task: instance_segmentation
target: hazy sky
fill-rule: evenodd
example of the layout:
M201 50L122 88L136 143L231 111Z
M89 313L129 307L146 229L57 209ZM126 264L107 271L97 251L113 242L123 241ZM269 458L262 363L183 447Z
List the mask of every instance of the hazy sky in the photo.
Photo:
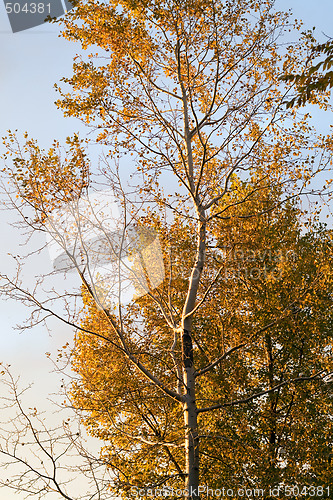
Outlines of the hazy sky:
M64 118L61 112L56 109L54 102L57 96L53 88L54 83L59 82L60 78L71 74L72 59L79 49L78 45L70 43L59 37L59 28L55 25L46 25L12 34L4 5L0 0L0 42L1 46L0 75L0 136L5 136L7 129L17 129L22 133L27 130L31 136L37 138L43 146L48 146L54 137L60 140L78 130L84 130L77 120ZM45 351L56 350L57 346L61 346L71 334L62 327L54 325L54 334L52 340L42 328L19 335L13 328L17 321L25 318L25 308L12 302L0 301L1 326L0 335L0 361L11 364L15 372L22 374L22 378L28 382L34 379L37 383L40 405L48 392L56 390L58 377L46 375L52 368L45 355ZM333 37L333 0L276 0L277 7L283 9L292 9L298 19L303 19L306 29L315 26L318 39L322 41L326 40L322 32ZM22 253L22 248L18 247L17 231L8 225L13 215L3 210L0 214L0 251L1 273L11 268L7 252ZM33 281L33 265L50 270L50 263L45 256L42 262L37 256L28 270ZM317 120L325 127L332 121L331 113L321 114L314 112ZM10 500L14 496L1 490L0 495L1 500Z
M0 125L0 136L3 137L8 129L18 129L20 133L28 131L31 136L39 140L40 144L47 147L55 137L61 141L81 128L77 120L64 118L61 112L56 109L54 102L57 96L53 86L62 76L71 74L72 60L79 48L58 37L59 33L58 26L48 24L17 33L12 33L3 2L0 2L0 42L1 46L0 107L1 112ZM26 315L23 308L12 302L0 302L0 309L2 324L0 335L0 361L9 362L28 379L31 371L32 379L36 377L41 367L45 368L44 352L49 350L50 338L41 329L20 335L13 331L13 326ZM1 273L10 268L8 253L21 253L25 249L18 247L17 230L7 226L12 217L9 212L0 211L0 227L2 237L0 243ZM32 276L34 271L30 266ZM50 263L44 262L45 267ZM38 260L38 266L42 263Z

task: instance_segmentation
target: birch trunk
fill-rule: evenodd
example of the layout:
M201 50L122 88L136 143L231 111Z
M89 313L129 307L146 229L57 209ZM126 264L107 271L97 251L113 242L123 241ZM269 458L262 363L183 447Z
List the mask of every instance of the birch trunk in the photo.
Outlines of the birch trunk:
M206 237L206 223L204 210L199 210L199 221L197 254L195 264L193 267L186 302L184 308L182 343L182 361L185 391L183 409L184 407L185 441L185 450L186 478L185 487L187 491L187 498L193 500L199 500L199 448L198 425L198 416L195 393L195 381L193 359L193 349L191 329L192 329L192 313L195 306L196 299L201 276L205 261Z
M184 328L183 339L183 359L184 381L186 389L184 408L185 437L186 479L185 487L188 493L186 498L193 499L199 499L198 489L199 485L199 443L197 417L197 410L195 396L195 381L193 363L193 352L191 336L188 331Z

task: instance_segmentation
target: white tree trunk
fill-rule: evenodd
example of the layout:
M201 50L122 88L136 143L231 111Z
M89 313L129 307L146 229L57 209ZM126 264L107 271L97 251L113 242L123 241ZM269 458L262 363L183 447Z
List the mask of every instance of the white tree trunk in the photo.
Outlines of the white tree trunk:
M199 485L199 442L198 435L197 410L195 396L195 381L193 363L193 353L191 336L187 330L184 330L182 342L183 346L183 359L184 381L186 389L184 408L185 438L186 479L185 486L188 493L187 496L188 499L199 499L198 489Z

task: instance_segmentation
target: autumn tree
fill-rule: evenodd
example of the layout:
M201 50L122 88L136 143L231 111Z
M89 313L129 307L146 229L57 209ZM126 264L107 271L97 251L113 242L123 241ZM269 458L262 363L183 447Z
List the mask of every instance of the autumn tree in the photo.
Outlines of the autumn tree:
M89 174L81 145L70 140L69 157L75 161L62 160L56 147L45 153L29 140L20 148L12 134L7 141L7 172L12 183L13 198L30 229L47 231L61 247L82 282L86 316L74 305L73 294L54 293L46 298L24 288L17 280L3 275L4 291L34 305L43 317L52 314L95 339L90 341L77 333L77 369L101 396L100 407L89 406L86 423L93 433L116 441L106 449L116 478L114 487L123 492L134 486L147 487L185 488L187 498L199 498L199 473L204 478L213 458L219 425L252 439L269 466L271 481L278 477L280 455L289 437L282 423L289 405L293 413L300 411L312 384L322 384L327 369L325 356L313 359L318 344L305 341L304 356L312 370L301 367L299 346L290 350L292 336L307 313L306 290L316 291L317 269L308 254L295 266L288 262L277 266L285 281L268 279L256 284L253 276L221 280L225 270L224 249L233 250L233 238L242 236L246 249L252 234L252 248L265 240L265 235L288 219L280 218L279 206L302 195L329 194L332 136L318 136L305 117L285 108L290 90L281 85L281 77L288 72L297 72L314 43L309 34L302 35L297 43L282 50L278 40L283 31L291 29L288 15L274 10L274 0L103 2L80 1L64 20L64 36L98 52L74 61L73 76L65 79L58 104L67 116L75 116L97 130L97 138L107 153L94 185L94 171ZM133 302L125 303L120 285L116 302L103 293L111 276L97 283L95 248L83 236L82 228L85 221L101 234L103 259L125 265L142 293ZM102 187L111 190L118 199L123 223L115 242L102 216L92 222L81 212L82 199ZM165 277L159 285L152 277L159 267L152 258L153 275L144 260L156 252L146 240L144 229L148 230L148 241L156 231L163 249ZM224 421L220 414L221 409L251 403L245 419L229 414ZM70 231L60 224L62 201L73 208ZM115 385L102 391L108 379L96 377L111 360ZM278 355L281 332L289 349ZM316 329L317 313L307 318L309 327ZM52 299L65 302L62 308L51 308ZM77 402L83 397L78 386L72 389ZM249 473L260 474L249 459ZM221 458L224 472L231 459ZM255 405L259 420L251 422ZM329 302L329 291L318 308ZM327 335L324 325L316 337ZM295 234L300 234L291 213ZM138 234L131 240L130 227ZM138 456L142 467L133 463ZM261 429L259 438L252 430ZM320 186L314 179L320 173ZM70 246L68 235L75 239ZM239 482L245 477L238 472Z
M235 491L242 485L252 490L260 488L267 493L270 487L282 484L300 484L306 487L319 487L329 483L330 472L332 391L330 381L313 380L310 385L303 383L319 373L331 371L332 279L331 271L332 233L313 223L303 234L299 208L290 203L258 218L245 217L250 207L237 208L238 218L219 221L215 224L215 247L221 250L219 262L210 262L210 268L217 278L211 295L206 298L193 322L193 348L198 367L211 365L213 359L220 359L211 370L197 369L195 373L197 386L196 399L199 412L201 484L217 490L227 486ZM76 335L75 346L71 354L73 369L79 375L71 390L71 400L76 407L85 409L85 424L91 434L107 442L103 452L105 463L115 468L118 485L121 490L137 484L157 484L178 473L179 480L174 479L173 484L180 489L184 468L184 459L181 446L183 433L182 416L177 404L164 397L143 378L139 378L128 363L107 340L81 332ZM157 352L161 362L160 377L170 377L167 343L168 332L158 311L154 313L150 297L145 296L137 301L131 312L134 318L143 317L140 358L152 362L157 370ZM179 306L191 266L188 249L194 244L189 239L184 247L174 244L180 234L191 236L178 222L174 227L161 229L166 262L170 261L167 254L172 252L173 262L182 261L182 266L173 272L167 270L167 281L173 292L174 305ZM84 291L85 314L84 329L112 335L105 317L88 294ZM272 203L272 197L260 194L259 199L251 201L251 211L256 203L259 212Z
M226 220L220 227L220 243L229 254L225 264L227 270L224 275L225 283L221 283L221 296L216 312L216 319L230 347L239 334L245 345L240 351L219 366L219 375L215 380L214 388L227 403L215 416L220 437L218 443L211 438L210 449L205 445L203 453L210 457L210 468L215 467L215 477L221 477L235 488L243 482L253 489L260 486L267 494L269 486L291 484L320 486L328 484L330 472L329 458L331 451L331 415L332 395L330 383L305 385L284 383L288 380L309 377L323 369L330 371L331 360L332 286L331 277L332 233L320 225L308 223L306 232L302 228L300 207L288 203L282 208L267 213L258 220L244 219L232 224ZM260 400L250 398L256 388L272 388L280 384L279 388ZM243 399L239 396L249 396L246 406L234 405L233 401ZM260 204L269 205L261 193ZM208 342L201 346L208 352ZM251 337L254 328L259 334ZM208 310L204 316L209 321ZM276 318L269 325L269 318ZM239 215L245 215L243 207ZM285 494L282 490L280 494L283 499Z
M284 81L293 83L296 89L296 95L289 101L286 103L288 108L295 106L303 106L309 102L313 102L322 103L322 93L328 90L331 91L333 84L333 72L331 68L333 64L333 44L332 40L329 40L322 44L315 44L306 62L306 66L301 73L295 74L288 74L282 77L283 82ZM318 62L317 62L318 58L322 59Z

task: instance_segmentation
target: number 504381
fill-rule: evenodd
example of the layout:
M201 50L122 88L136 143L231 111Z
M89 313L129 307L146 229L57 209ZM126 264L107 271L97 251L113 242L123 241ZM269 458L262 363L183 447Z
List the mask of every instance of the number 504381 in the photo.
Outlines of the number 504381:
M42 14L50 14L51 12L51 5L50 3L46 4L42 3L27 3L20 5L22 4L16 3L6 3L5 5L7 13L10 14L14 13L15 14L25 13L28 14L28 13L33 14L37 13Z
M289 496L293 496L299 497L302 495L310 497L329 497L330 489L328 485L328 487L318 486L298 486L294 485L292 486L285 486L284 492L287 497Z

